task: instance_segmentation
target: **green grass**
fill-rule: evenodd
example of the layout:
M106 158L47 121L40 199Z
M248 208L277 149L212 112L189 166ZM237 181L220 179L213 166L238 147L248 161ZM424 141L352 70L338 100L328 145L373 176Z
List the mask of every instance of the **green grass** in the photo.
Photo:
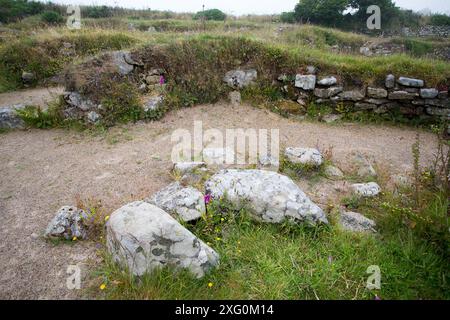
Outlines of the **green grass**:
M403 223L396 212L383 211L379 204L390 200L393 206L397 200L386 195L379 199L357 204L358 208L378 222L380 234L354 234L343 231L335 224L336 218L331 214L332 225L313 228L288 224L278 225L258 223L250 220L245 210L238 212L230 211L230 206L223 202L210 205L207 217L195 225L187 225L191 230L215 249L221 257L220 266L200 280L195 279L186 272L177 272L167 269L156 271L137 280L112 262L109 256L105 253L105 262L95 275L97 284L106 283L106 289L100 292L94 285L89 292L99 298L118 299L373 299L375 294L384 299L450 299L449 262L428 235ZM381 268L381 290L370 291L365 288L368 275L365 270L374 264ZM431 211L441 219L446 216L445 194L432 198L423 213ZM214 284L210 289L208 283Z

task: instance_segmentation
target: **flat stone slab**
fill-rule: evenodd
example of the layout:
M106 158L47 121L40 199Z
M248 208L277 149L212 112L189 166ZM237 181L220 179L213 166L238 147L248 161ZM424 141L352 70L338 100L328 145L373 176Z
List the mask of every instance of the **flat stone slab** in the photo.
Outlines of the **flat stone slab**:
M261 221L272 223L281 223L285 221L307 222L314 225L320 223L328 223L325 213L314 203L305 194L290 178L272 171L256 170L223 170L213 176L205 183L206 193L211 195L215 199L226 197L238 211L243 208L247 208L254 219Z
M415 87L419 88L424 86L424 81L419 79L410 78L404 77L400 77L397 81L397 83L402 84L400 85L411 87Z

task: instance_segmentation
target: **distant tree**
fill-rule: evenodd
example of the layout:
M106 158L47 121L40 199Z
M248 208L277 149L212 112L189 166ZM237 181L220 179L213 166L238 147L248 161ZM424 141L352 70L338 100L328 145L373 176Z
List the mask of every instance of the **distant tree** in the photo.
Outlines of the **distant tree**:
M104 6L87 6L82 8L82 14L84 17L93 18L105 18L113 16L113 11L111 7L106 6L102 5Z
M44 10L45 6L44 4L36 1L20 0L0 0L0 22L7 23L16 21L30 15L35 15L40 13Z
M400 16L400 9L396 7L392 0L350 0L349 4L349 8L351 8L356 12L352 15L347 17L346 22L353 25L357 29L366 29L366 21L369 16L366 11L368 7L372 5L376 5L380 7L381 11L381 17L382 29L391 27L397 18L398 19Z
M226 14L221 11L218 9L212 9L208 10L202 11L196 13L193 18L194 20L198 20L203 18L203 17L207 20L224 21L226 18Z
M280 21L284 23L294 23L296 22L295 13L294 11L289 11L291 12L283 12L280 17Z
M322 25L329 26L338 26L342 25L344 18L343 12L347 9L349 4L349 0L301 0L296 6L294 11L296 20L303 23L309 22Z
M450 16L443 14L434 14L436 15L432 15L430 19L430 23L431 25L440 26L450 26Z
M41 20L49 24L57 24L63 22L64 18L63 19L62 15L57 12L53 11L44 11L41 15Z

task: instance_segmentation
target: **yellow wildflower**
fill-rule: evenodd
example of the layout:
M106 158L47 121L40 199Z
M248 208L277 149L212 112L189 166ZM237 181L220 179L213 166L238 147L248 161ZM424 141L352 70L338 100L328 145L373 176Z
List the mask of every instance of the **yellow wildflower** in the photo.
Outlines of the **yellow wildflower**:
M77 239L77 237L75 235L72 239L72 241L76 241Z
M211 282L209 282L208 285L209 288L212 288L214 284Z
M106 288L106 284L102 283L104 284L101 284L99 288L101 289L99 290L104 290Z

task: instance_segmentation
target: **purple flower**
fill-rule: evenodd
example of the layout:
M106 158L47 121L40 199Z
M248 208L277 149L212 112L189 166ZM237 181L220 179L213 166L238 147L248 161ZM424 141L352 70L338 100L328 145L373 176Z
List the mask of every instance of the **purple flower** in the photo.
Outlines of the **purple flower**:
M159 80L160 84L161 85L165 84L165 79L163 75L160 76L160 82Z
M380 297L377 295L375 295L374 300L379 301L383 300L380 298L382 297Z
M209 204L211 201L211 195L209 194L205 195L204 198L205 204Z

